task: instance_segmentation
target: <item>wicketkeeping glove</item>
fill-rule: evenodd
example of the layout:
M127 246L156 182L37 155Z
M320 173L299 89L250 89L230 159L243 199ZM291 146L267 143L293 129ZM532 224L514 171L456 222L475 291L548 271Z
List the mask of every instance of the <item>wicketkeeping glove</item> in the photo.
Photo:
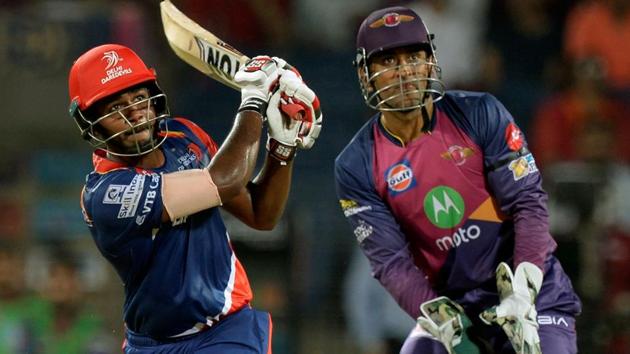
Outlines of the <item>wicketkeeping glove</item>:
M518 265L514 275L507 264L502 262L498 266L496 271L497 287L500 300L500 304L482 312L479 317L487 324L495 323L502 327L517 354L541 354L540 340L538 333L537 312L535 308L535 301L542 285L543 273L537 266L529 262L523 262Z
M264 116L267 106L271 93L275 90L280 72L280 67L287 62L279 63L271 57L265 56L256 56L243 65L235 75L234 79L241 87L241 103L238 112L249 110L257 112Z
M479 350L476 345L470 341L465 329L471 326L471 322L460 305L446 297L442 296L423 303L420 307L422 316L417 319L417 323L425 330L440 341L445 347L449 354L463 353L468 354L478 354Z
M292 69L282 69L279 81L278 91L270 98L267 110L268 131L269 137L267 147L271 155L283 161L287 161L294 157L296 147L307 149L311 148L319 135L322 123L322 115L318 99L314 92L304 83L298 73Z

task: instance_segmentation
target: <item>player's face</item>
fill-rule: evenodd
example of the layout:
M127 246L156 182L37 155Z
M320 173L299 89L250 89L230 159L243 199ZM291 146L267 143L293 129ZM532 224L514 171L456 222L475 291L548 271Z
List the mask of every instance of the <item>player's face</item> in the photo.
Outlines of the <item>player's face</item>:
M107 145L121 153L134 152L140 150L144 147L152 144L154 135L156 114L150 98L150 93L148 89L142 87L125 92L102 103L97 107L97 113L100 117L99 122L104 134L107 138Z
M424 93L429 84L428 78L433 66L426 51L412 47L404 47L385 51L376 55L370 59L370 80L384 105L391 108L400 109L407 107L416 107L421 104L424 97Z

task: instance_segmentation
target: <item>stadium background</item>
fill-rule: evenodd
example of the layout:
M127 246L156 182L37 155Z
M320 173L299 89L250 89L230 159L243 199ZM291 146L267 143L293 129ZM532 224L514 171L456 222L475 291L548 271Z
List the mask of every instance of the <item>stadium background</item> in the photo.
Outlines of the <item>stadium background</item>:
M175 4L200 24L248 55L267 54L279 56L298 67L306 81L319 94L325 118L322 135L312 151L298 153L290 201L282 224L272 232L255 232L227 218L236 249L250 276L257 307L271 311L274 318L274 353L348 353L377 348L376 339L383 337L396 343L401 334L375 328L389 315L404 329L410 321L396 314L382 315L380 306L357 312L350 309L354 302L367 302L357 279L369 277L368 270L352 274L356 244L335 197L332 168L334 158L371 113L364 105L351 63L354 56L354 35L362 18L374 8L401 3L416 8L437 36L438 55L448 87L488 91L500 98L526 132L535 153L538 142L541 154L559 156L541 161L551 195L552 231L561 247L558 253L585 302L585 313L578 321L581 353L629 352L630 282L623 270L630 264L630 222L623 215L605 224L603 213L622 213L623 200L599 208L603 191L611 185L608 165L625 171L630 155L624 146L606 149L595 159L587 153L562 156L563 144L587 144L569 130L546 128L542 119L555 120L553 108L564 104L558 97L577 86L571 68L578 67L580 75L604 84L601 95L625 107L628 103L630 80L613 77L599 58L572 56L567 44L575 25L578 9L591 1L547 0L424 0L414 1L354 0L174 0ZM67 74L73 60L86 49L102 43L117 42L134 48L156 72L169 100L171 111L199 123L220 143L226 135L239 101L239 94L200 74L177 58L169 48L161 28L158 1L26 0L0 2L0 116L4 119L0 145L0 251L24 250L24 292L38 297L46 285L47 267L61 248L76 257L82 280L80 302L103 321L102 329L118 349L122 334L121 312L122 288L110 267L100 258L83 222L77 200L86 173L91 170L90 151L67 113ZM616 134L630 119L623 109L615 111L620 119L601 119L612 134L603 140L616 144ZM620 16L621 50L630 57L630 11ZM20 277L21 272L13 268L8 277ZM0 325L0 336L11 332ZM0 293L0 316L4 301Z

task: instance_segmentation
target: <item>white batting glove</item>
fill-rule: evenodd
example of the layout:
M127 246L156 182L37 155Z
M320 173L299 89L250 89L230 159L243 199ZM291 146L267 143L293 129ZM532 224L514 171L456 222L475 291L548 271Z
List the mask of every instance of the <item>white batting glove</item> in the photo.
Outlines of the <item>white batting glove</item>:
M299 120L301 123L297 130L296 143L299 148L304 149L309 149L313 146L321 131L323 118L318 97L315 94L302 80L298 73L293 70L283 70L279 82L279 90L285 94L281 96L281 110L294 120Z
M278 90L270 98L267 110L268 138L267 148L272 156L285 163L291 160L295 155L296 148L308 149L313 145L321 129L322 115L319 106L319 101L314 92L303 83L299 74L287 63L281 71ZM283 59L275 58L279 63Z
M268 132L267 149L271 156L285 164L294 158L296 151L296 145L297 131L300 121L295 121L283 113L280 108L281 102L282 91L278 90L270 98L266 113L268 126L267 127Z
M541 354L540 340L538 333L537 312L535 308L535 300L541 288L543 279L543 273L537 266L529 262L523 262L518 265L514 275L506 263L501 262L496 271L497 287L499 294L500 304L482 312L479 317L487 324L496 323L502 327L517 354Z
M248 61L245 65L241 67L234 77L235 81L241 88L241 103L238 112L249 110L257 112L264 115L270 96L276 87L278 78L280 73L280 67L274 59L268 56L256 56ZM282 65L286 64L285 61Z

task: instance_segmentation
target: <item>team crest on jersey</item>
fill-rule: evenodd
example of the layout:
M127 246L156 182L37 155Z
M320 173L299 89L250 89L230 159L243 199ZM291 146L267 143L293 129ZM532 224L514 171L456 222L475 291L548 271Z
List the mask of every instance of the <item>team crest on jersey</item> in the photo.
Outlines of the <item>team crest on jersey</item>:
M453 161L457 166L461 166L466 162L467 158L474 154L474 150L469 147L462 147L458 145L453 145L448 148L448 150L440 154L442 158Z
M524 143L524 139L523 135L521 131L514 123L510 123L507 127L505 133L505 137L507 145L510 150L517 151L522 148Z
M385 174L385 179L389 190L392 195L396 195L405 191L415 186L416 182L409 161L403 160L388 169Z
M200 147L193 143L190 143L187 147L189 151L190 152L191 152L195 155L198 160L201 160L201 155L202 153Z
M530 174L534 173L538 171L535 161L531 153L510 162L508 168L512 171L514 180L517 181L525 177Z
M178 158L177 160L180 166L178 166L178 170L184 170L190 168L189 166L194 162L199 159L200 153L198 148L195 144L191 144L187 147L189 148L188 152Z

